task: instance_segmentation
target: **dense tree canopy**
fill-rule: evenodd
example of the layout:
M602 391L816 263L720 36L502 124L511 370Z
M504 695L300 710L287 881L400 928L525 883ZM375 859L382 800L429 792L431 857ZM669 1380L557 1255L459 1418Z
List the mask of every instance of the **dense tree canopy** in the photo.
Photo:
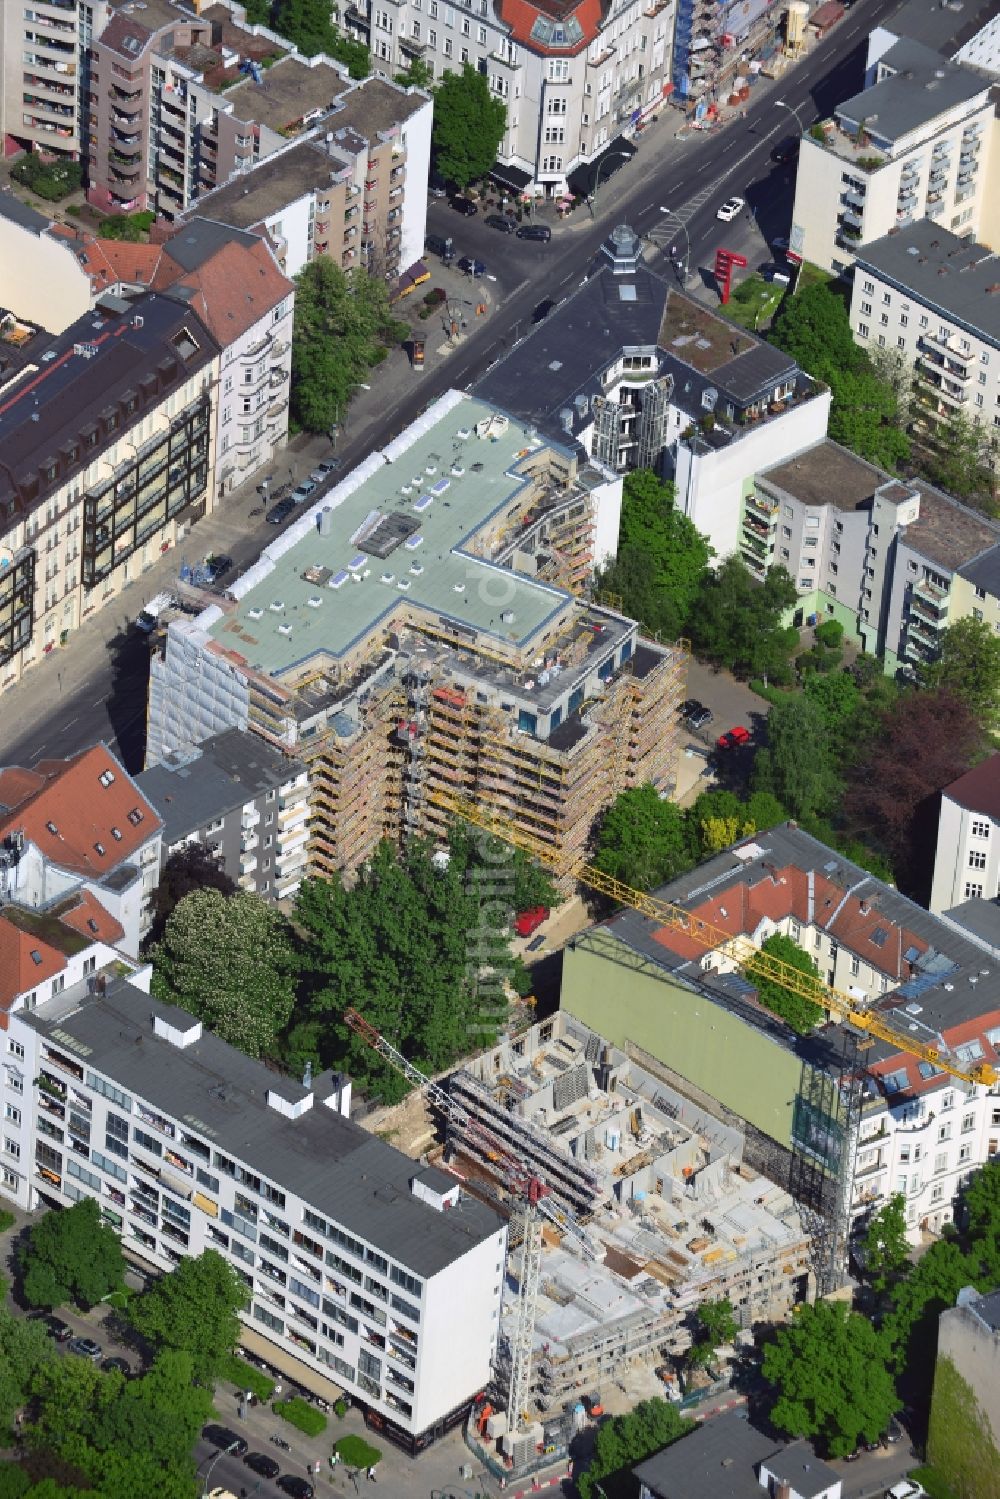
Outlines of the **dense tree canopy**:
M909 453L909 442L898 421L898 399L891 384L879 377L867 352L855 343L844 298L826 282L804 286L795 297L784 297L770 332L770 340L795 358L806 372L830 386L832 401L828 435L860 455L892 471Z
M931 482L991 515L996 515L998 493L997 466L1000 449L994 429L978 426L959 410L944 421L934 424L933 435L922 431L918 456L921 471ZM918 415L922 401L935 398L921 393L910 396L914 415Z
M333 22L331 0L271 0L267 17L263 16L264 6L261 0L251 0L254 12L253 20L267 24L281 36L294 43L305 56L313 56L321 52L346 65L352 78L363 79L371 72L371 58L367 47L338 30Z
M248 1303L246 1286L229 1263L214 1250L205 1250L199 1257L183 1259L170 1273L162 1276L129 1303L128 1317L138 1334L158 1349L170 1350L190 1360L196 1377L207 1383L233 1352L239 1335L238 1312Z
M825 1017L821 1002L823 990L813 958L786 935L777 931L766 939L744 967L744 976L755 985L760 1003L773 1013L780 1015L797 1033L804 1034L815 1027ZM806 990L816 993L816 1002L768 973L766 962L761 962L760 953L769 956L804 976Z
M734 1315L732 1304L727 1297L715 1300L707 1300L698 1306L695 1316L696 1325L695 1338L688 1358L692 1364L707 1364L711 1362L718 1348L736 1338L739 1326Z
M931 690L942 689L961 701L985 731L992 733L1000 729L1000 637L985 620L977 620L970 614L944 629L938 658L921 669L920 683Z
M861 1259L865 1275L877 1294L882 1295L894 1287L909 1268L909 1247L906 1235L905 1199L901 1194L895 1194L870 1218L861 1245Z
M767 720L767 745L757 752L751 781L755 790L771 792L796 818L828 812L837 800L839 788L835 753L825 714L815 696L795 695L774 703Z
M488 173L495 163L499 146L506 128L506 108L502 101L493 95L486 77L467 62L460 72L447 71L435 90L432 144L436 169L448 181L462 188Z
M291 399L293 416L309 432L327 432L341 420L354 387L365 379L378 359L383 340L392 337L396 326L390 312L386 281L359 268L345 272L326 256L318 256L297 275L293 334Z
M253 1057L269 1051L291 1016L295 995L296 958L288 925L280 912L253 893L241 891L229 897L214 888L193 891L178 904L166 922L162 940L152 951L154 967L152 990L158 999L178 1006L203 1020L221 1037Z
M769 1415L776 1426L793 1437L815 1438L832 1457L842 1457L855 1450L862 1441L876 1442L900 1405L886 1361L882 1341L870 1321L839 1303L822 1301L797 1307L791 1324L780 1328L764 1354L762 1372L777 1394Z
M798 631L782 625L782 618L798 599L794 583L783 567L772 568L762 583L758 583L738 556L726 557L718 568L704 575L689 620L690 634L697 653L705 659L734 671L737 675L766 677L773 683L791 681L790 655L798 643Z
M661 798L655 787L648 783L625 791L609 806L599 824L593 864L604 872L638 889L647 890L672 879L692 866L694 861L688 820L684 811L675 802Z
M236 894L238 886L225 871L218 859L205 845L198 841L186 844L171 855L163 869L153 899L153 920L148 940L151 945L161 940L166 921L180 901L194 890L215 889L225 896Z
M603 569L596 580L595 589L619 596L625 613L639 620L647 631L663 639L675 639L686 631L712 552L706 539L674 504L673 485L663 483L648 469L627 474L624 481L618 556Z
M581 1499L596 1499L603 1481L616 1474L629 1472L633 1466L694 1430L695 1422L681 1416L674 1406L659 1398L640 1401L630 1412L603 1422L597 1429L592 1458L588 1466L575 1476L575 1485Z
M85 1197L71 1207L46 1214L31 1226L19 1254L24 1299L30 1306L51 1309L72 1302L84 1307L91 1307L123 1284L124 1262L119 1237L110 1226L102 1222L99 1206L93 1198Z

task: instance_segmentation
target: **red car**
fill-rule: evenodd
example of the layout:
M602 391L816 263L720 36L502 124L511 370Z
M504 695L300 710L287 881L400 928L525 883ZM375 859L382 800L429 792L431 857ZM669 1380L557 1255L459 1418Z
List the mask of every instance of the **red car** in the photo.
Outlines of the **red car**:
M720 751L743 746L748 743L751 737L749 730L743 726L735 726L717 739L717 747Z
M550 915L549 908L542 906L538 906L529 909L517 915L514 922L514 927L517 935L522 938L530 936Z

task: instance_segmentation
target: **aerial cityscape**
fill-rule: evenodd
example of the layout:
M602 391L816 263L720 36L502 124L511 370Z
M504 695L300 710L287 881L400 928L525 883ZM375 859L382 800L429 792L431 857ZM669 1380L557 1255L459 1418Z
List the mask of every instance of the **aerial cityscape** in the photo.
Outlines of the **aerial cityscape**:
M0 1499L315 1499L377 1487L397 1499L755 1499L1000 1499L1000 0L7 0L0 8L0 1275Z

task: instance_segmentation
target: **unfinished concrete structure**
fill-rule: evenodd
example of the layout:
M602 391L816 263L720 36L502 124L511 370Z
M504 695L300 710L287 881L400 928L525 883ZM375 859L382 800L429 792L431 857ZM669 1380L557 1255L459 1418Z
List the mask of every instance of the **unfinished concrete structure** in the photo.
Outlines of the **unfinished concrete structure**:
M483 1125L550 1184L556 1205L566 1213L566 1232L546 1223L534 1332L533 1397L541 1414L559 1407L581 1390L600 1389L602 1382L627 1380L630 1366L654 1364L690 1346L689 1316L703 1300L728 1297L742 1326L783 1316L794 1303L812 1296L809 1235L788 1192L744 1166L742 1133L692 1103L568 1014L562 1013L483 1055L450 1081L450 1091L472 1120ZM492 1194L502 1188L502 1170L474 1130L449 1135L453 1168ZM516 1285L509 1280L500 1330L509 1339L515 1313Z
M491 806L550 848L559 875L581 854L595 817L622 789L649 782L670 793L686 662L683 648L640 640L636 622L578 596L594 565L614 553L617 541L622 481L478 400L450 391L383 451L372 454L272 545L221 601L193 620L170 624L164 657L152 661L147 764L231 726L249 729L307 762L311 784L310 871L352 870L369 858L382 837L442 832L451 817L444 799L461 795Z

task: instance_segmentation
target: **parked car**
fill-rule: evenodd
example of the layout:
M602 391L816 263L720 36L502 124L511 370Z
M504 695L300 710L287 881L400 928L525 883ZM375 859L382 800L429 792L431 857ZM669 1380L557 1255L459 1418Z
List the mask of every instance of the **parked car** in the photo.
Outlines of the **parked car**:
M280 501L267 512L266 519L268 523L276 525L280 524L295 510L295 504L291 499L287 498Z
M213 585L222 579L233 567L233 560L231 556L211 554L205 561L205 567L210 581Z
M492 214L485 217L484 222L487 226L506 234L514 234L517 229L516 221L512 218L507 217L501 214Z
M519 239L543 242L550 242L552 235L551 229L548 225L530 224L519 226L516 232Z
M292 492L289 498L294 506L307 500L317 487L317 483L310 478L299 484Z
M532 314L532 323L535 324L539 323L545 319L557 304L555 300L550 297L542 300L535 308Z
M907 1434L905 1429L897 1417L893 1416L890 1419L885 1436L886 1443L895 1444L907 1438Z
M106 1372L118 1372L127 1378L131 1376L131 1367L127 1360L116 1356L105 1359L100 1367Z
M259 1475L268 1479L275 1479L281 1470L278 1461L262 1453L248 1453L243 1460L246 1466Z
M49 1333L57 1342L63 1343L69 1340L73 1335L71 1327L60 1319L52 1316L45 1319L46 1326Z
M308 1481L296 1475L285 1474L277 1479L277 1487L293 1499L314 1499L314 1488Z
M750 732L745 726L740 725L734 727L719 737L717 741L717 749L722 750L727 750L743 746L749 742L751 737Z
M168 592L161 592L147 602L134 621L136 628L145 634L151 634L157 625L159 615L174 602L173 595Z
M429 177L429 191L431 196L439 199L447 197L448 190L447 183L440 173L432 172Z
M451 263L456 257L457 253L454 247L452 238L429 233L425 238L425 251L430 254L434 254L440 257L445 264Z
M531 935L548 917L550 913L548 907L540 905L526 910L517 915L514 922L515 931L518 936L523 938Z
M920 1483L911 1479L904 1479L885 1490L884 1499L921 1499L921 1496L926 1496L926 1491Z
M459 195L452 199L452 207L458 212L464 216L470 217L478 215L478 206L468 198Z
M102 1348L98 1343L91 1339L83 1337L74 1337L69 1340L66 1345L68 1352L95 1361L100 1360L102 1353Z
M787 138L781 142L772 150L771 158L776 164L787 165L796 161L799 154L799 138L793 136Z
M246 1440L230 1429L215 1423L211 1423L202 1430L202 1435L205 1440L222 1451L228 1451L241 1458L248 1452L248 1444Z
M457 269L474 279L479 279L487 274L487 268L485 263L478 259L470 257L462 257L458 262Z
M341 461L336 455L321 461L314 472L324 478L341 467Z
M726 201L717 211L717 219L722 222L729 223L733 221L745 207L745 200L735 195Z
M702 705L688 715L687 721L690 727L695 730L699 730L712 722L714 716L711 710L707 707Z
M699 700L693 698L685 700L680 709L680 716L682 720L690 717L704 706Z

